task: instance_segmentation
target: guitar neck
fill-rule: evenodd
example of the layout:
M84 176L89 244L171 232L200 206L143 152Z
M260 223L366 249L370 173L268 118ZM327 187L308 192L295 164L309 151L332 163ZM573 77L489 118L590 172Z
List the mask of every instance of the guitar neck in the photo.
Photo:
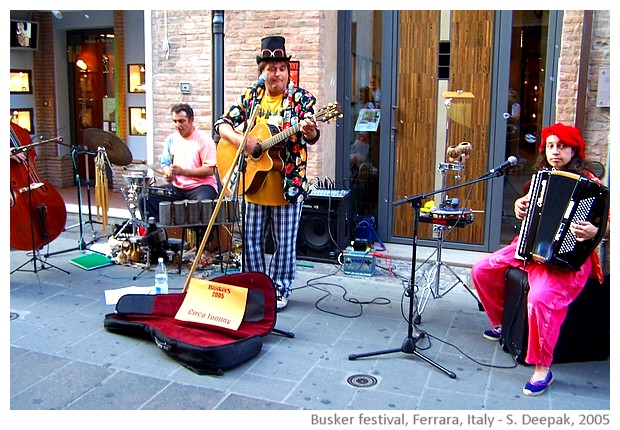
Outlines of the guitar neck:
M264 141L260 143L261 148L265 151L269 149L273 146L286 139L297 132L301 129L301 124L299 123L294 125Z
M315 123L318 122L329 122L330 119L342 117L341 109L337 102L330 104L320 109L316 115L306 116L305 119L309 119ZM301 123L297 123L296 125L290 127L260 143L262 150L266 151L278 143L286 139L297 132L301 129Z

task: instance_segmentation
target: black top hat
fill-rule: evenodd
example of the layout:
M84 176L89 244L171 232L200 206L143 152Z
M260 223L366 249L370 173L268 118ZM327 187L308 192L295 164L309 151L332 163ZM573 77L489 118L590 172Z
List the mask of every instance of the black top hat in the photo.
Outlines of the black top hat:
M261 41L261 49L260 54L256 58L257 64L259 64L263 61L290 61L292 56L286 56L285 42L285 38L281 36L270 36L268 37L264 37Z

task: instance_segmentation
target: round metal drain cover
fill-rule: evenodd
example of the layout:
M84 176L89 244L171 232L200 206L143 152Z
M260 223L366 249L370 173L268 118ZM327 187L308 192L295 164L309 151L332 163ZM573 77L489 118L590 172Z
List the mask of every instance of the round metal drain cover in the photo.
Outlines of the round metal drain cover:
M19 314L14 312L10 312L10 320L14 320L18 318L19 318Z
M357 375L353 375L348 378L347 381L349 384L355 387L359 387L366 388L371 387L377 385L378 379L370 375L359 374Z

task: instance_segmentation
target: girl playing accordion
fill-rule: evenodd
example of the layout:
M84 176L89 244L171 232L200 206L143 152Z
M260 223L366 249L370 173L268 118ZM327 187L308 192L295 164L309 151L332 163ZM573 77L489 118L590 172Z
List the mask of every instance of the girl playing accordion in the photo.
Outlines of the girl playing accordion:
M515 237L511 244L498 250L474 264L471 271L471 277L492 327L482 335L489 340L497 341L501 338L504 309L505 277L507 269L511 267L521 268L527 273L530 289L527 297L528 321L528 341L526 363L535 365L533 375L523 388L523 394L530 396L542 394L553 381L553 375L550 369L553 359L553 354L569 305L579 294L590 276L597 277L603 282L603 274L597 252L593 251L582 266L577 270L569 270L531 261L523 261L514 257L519 237ZM557 123L542 130L538 158L535 165L536 170L559 170L573 173L595 181L600 184L600 180L586 167L585 156L585 143L578 128ZM598 232L598 227L587 220L570 224L570 229L576 241L581 242L594 239ZM521 220L525 218L530 202L530 192L515 201L514 210L517 219Z

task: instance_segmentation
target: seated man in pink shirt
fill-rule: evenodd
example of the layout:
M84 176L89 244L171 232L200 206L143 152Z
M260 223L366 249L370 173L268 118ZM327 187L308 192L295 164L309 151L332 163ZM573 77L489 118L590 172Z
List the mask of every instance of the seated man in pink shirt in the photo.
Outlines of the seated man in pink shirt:
M159 203L164 201L193 200L216 200L218 196L218 186L215 174L216 164L216 148L215 143L210 134L205 131L196 128L194 124L194 111L188 104L178 104L171 107L172 120L175 125L176 132L170 134L166 139L162 153L161 166L167 183L159 188L167 190L159 194L151 193L146 196L140 196L139 207L145 221L152 217L159 222Z

